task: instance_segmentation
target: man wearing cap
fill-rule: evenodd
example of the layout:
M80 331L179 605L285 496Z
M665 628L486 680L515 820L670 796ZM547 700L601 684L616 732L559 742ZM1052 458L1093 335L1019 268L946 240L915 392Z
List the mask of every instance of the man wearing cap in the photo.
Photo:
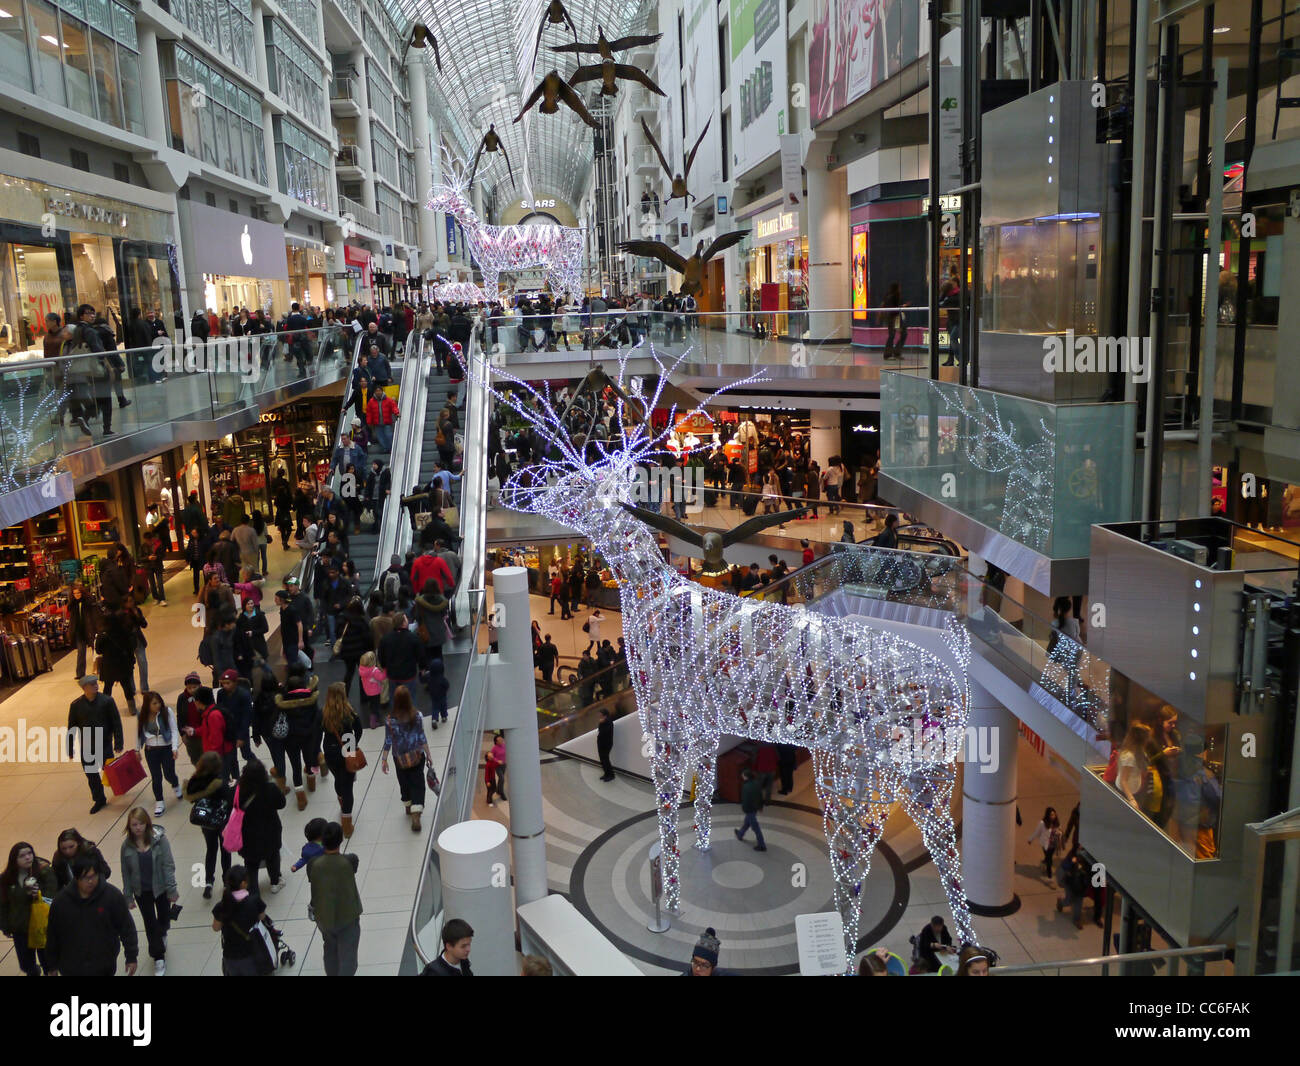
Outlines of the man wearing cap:
M220 688L216 695L216 704L224 718L231 723L235 739L233 747L226 757L227 772L232 779L238 776L238 755L242 752L245 762L253 758L250 746L250 731L253 713L251 696L248 690L241 685L238 671L226 668L221 674L219 683Z
M714 929L710 927L702 934L693 950L690 968L685 975L692 976L726 976L717 966L720 947L720 942Z
M99 692L97 675L87 674L79 680L83 694L71 703L69 711L67 746L68 758L72 759L76 753L76 744L80 741L82 766L94 802L90 812L93 816L108 804L100 775L106 761L124 748L123 728L118 708L111 698Z
M176 721L181 733L181 737L192 764L196 765L203 752L202 741L198 734L205 706L199 702L197 695L202 685L200 675L192 670L184 679L184 688L177 700L176 709Z

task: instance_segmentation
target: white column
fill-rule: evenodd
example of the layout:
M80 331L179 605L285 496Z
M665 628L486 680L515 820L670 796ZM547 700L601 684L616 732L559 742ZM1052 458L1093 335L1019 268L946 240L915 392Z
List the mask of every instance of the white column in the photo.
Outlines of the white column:
M259 84L269 91L271 87L268 62L266 54L265 9L259 4L253 3L254 54L256 75ZM278 191L280 178L275 148L273 119L275 114L263 96L262 105L262 129L265 155L267 163L268 186Z
M371 115L366 77L366 59L364 50L358 45L350 55L350 60L357 73L354 90L360 113L355 122L357 147L361 158L362 182L362 205L372 211L377 211L373 170L373 159L370 134Z
M812 458L817 461L823 470L826 468L828 459L832 456L840 454L842 445L841 426L842 413L838 410L820 410L812 409L810 413L810 438Z
M980 685L971 681L968 723L974 730L974 744L969 738L962 778L962 881L971 906L980 910L1014 907L1017 902L1014 890L1015 821L1017 777L1017 719Z
M437 218L434 213L425 209L425 203L433 183L431 153L433 140L429 117L427 77L422 55L413 49L407 61L408 83L411 95L411 116L414 158L417 232L420 248L420 270L428 274L439 259Z
M498 618L498 654L491 658L488 667L488 710L486 726L504 731L507 754L507 786L515 885L516 906L547 896L546 861L534 667L532 651L530 601L527 572L523 567L511 566L493 570L494 611Z
M449 827L439 835L436 845L439 853L443 900L443 923L452 919L466 920L474 931L471 964L476 974L487 976L516 976L513 915L510 895L509 852L505 827L495 821L484 819L462 822ZM440 926L429 939L441 950Z
M137 25L139 52L139 70L140 88L146 137L155 142L170 147L171 141L164 105L165 88L161 74L155 30L146 23L140 21Z
M831 314L816 313L821 309L844 309L850 302L849 204L846 167L831 171L826 170L826 156L833 146L833 140L819 138L812 141L806 158L808 215L809 267L809 326L812 339L842 338L847 340L851 334L850 312L842 311Z

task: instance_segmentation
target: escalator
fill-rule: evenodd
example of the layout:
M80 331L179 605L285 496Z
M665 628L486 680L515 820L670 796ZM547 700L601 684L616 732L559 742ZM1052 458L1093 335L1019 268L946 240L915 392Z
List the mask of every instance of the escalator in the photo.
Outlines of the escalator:
M543 687L543 683L538 682L537 709L540 746L542 750L552 750L562 744L595 728L602 708L609 707L616 716L635 709L635 699L626 662L616 662L610 666L591 675L583 680L574 680L557 688ZM561 676L566 672L573 674L572 668L561 669Z

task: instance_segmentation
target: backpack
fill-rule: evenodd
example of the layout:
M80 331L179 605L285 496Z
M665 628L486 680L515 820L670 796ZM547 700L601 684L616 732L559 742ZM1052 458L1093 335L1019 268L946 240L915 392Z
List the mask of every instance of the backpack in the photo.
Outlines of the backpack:
M206 636L201 639L198 651L198 657L201 664L209 667L213 666L214 661L211 644L211 638Z
M444 431L440 424L437 428L435 438L435 446L441 448L446 447L447 441Z
M390 571L383 579L382 592L384 605L386 609L397 604L401 585L401 579L399 574Z

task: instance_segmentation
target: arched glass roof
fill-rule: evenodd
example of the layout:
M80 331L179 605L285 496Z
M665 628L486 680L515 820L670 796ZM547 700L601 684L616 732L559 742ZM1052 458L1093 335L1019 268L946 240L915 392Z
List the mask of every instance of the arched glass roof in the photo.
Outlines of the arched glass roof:
M578 63L572 55L551 52L547 46L573 40L566 25L546 26L534 74L533 59L538 29L547 10L547 0L519 0L515 4L492 0L383 0L403 36L415 22L426 24L438 42L443 71L435 66L431 47L424 52L429 84L446 111L437 118L469 165L488 124L494 122L514 169L515 189L511 193L506 164L499 154L484 154L476 178L489 202L553 195L576 207L592 170L594 132L563 104L556 115L540 116L534 107L517 125L512 121L542 76L553 67L567 78ZM609 38L639 31L654 0L566 0L565 5L582 41L595 41L598 23ZM583 98L591 101L590 88Z

